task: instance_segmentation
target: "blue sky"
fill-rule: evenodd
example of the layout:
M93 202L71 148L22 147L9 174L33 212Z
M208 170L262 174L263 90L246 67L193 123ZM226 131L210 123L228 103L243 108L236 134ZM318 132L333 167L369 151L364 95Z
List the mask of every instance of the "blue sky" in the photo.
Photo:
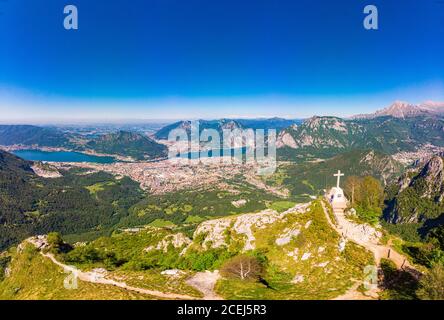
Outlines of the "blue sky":
M0 0L0 110L3 120L94 119L158 119L279 116L288 117L303 117L326 114L343 116L372 111L384 107L395 100L405 100L414 103L430 100L444 101L444 0L367 1L353 0L324 1L242 0L115 0L69 0L79 9L79 30L69 32L63 28L63 8L68 2L59 0L32 1L22 0ZM363 8L368 4L377 5L379 12L379 30L368 31L363 28Z

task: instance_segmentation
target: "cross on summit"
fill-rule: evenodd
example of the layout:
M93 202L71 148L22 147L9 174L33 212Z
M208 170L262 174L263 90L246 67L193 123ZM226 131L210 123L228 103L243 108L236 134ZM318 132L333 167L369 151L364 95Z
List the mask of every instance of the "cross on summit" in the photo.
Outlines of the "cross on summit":
M337 186L335 187L339 188L340 182L340 177L343 176L344 176L344 174L340 172L342 171L338 170L337 174L334 174L335 177L337 177Z

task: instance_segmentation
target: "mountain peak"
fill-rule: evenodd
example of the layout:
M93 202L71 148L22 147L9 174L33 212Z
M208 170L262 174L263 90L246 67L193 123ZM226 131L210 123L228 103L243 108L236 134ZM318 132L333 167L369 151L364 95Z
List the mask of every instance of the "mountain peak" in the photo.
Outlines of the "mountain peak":
M409 102L400 101L396 101L388 107L384 109L380 110L375 113L376 116L390 116L398 118L403 118L407 117L420 115L423 111L418 106L407 103Z
M380 117L389 116L397 118L404 118L420 116L435 115L444 114L444 103L439 102L427 101L418 105L412 104L404 101L396 100L389 106L383 109L379 110L371 114L357 115L352 118L375 118Z

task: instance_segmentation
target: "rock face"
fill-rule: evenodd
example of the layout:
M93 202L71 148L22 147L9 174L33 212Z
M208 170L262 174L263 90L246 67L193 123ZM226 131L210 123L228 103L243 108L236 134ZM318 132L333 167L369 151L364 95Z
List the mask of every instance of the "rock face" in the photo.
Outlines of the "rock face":
M180 248L189 245L192 241L182 233L178 233L176 234L168 235L163 239L155 246L150 246L145 249L145 251L157 250L161 250L167 253L168 247L171 244L175 248Z
M419 178L423 178L426 185L426 190L422 196L430 198L434 196L438 196L440 202L442 200L443 170L443 159L439 157L433 157L426 165L421 172ZM414 183L417 183L417 179Z
M279 134L276 144L277 148L281 148L287 146L291 148L296 149L297 148L297 144L291 134L285 131L284 131Z
M262 229L280 219L283 219L286 215L290 213L305 212L311 203L307 203L305 204L300 204L282 213L279 213L270 209L262 211L258 213L246 214L236 217L229 217L203 222L196 230L193 237L196 238L199 234L204 234L205 237L202 243L204 247L218 248L220 247L227 246L227 234L233 234L244 239L244 244L243 251L250 250L255 248L255 238L253 232L254 229ZM290 230L285 234L281 236L279 241L282 245L298 233L298 230Z
M365 119L380 117L389 116L397 118L404 118L422 116L430 116L444 113L444 102L439 102L427 101L421 104L417 105L411 104L407 102L399 101L395 101L393 104L383 109L379 110L372 114L360 115L354 116L354 118L367 118Z
M284 245L289 243L293 238L298 236L300 232L300 229L298 228L291 228L284 230L284 232L281 236L276 239L275 243L280 246Z
M398 190L391 201L385 218L392 223L416 223L439 217L444 211L444 205L443 201L444 197L444 162L442 158L438 156L434 156L423 167L416 171L410 171L404 174L399 180L397 184Z
M62 177L62 176L58 170L58 169L54 167L47 164L37 163L36 163L31 167L35 174L45 178L55 178Z
M363 115L348 119L342 119L337 117L321 116L316 116L306 120L302 124L290 127L280 132L277 142L277 147L286 150L281 152L281 157L288 158L301 157L310 155L316 158L327 158L350 150L366 150L370 149L388 154L396 154L400 152L415 152L424 145L443 146L444 119L440 116L444 110L438 105L431 104L426 110L424 106L415 106L401 102L397 102L388 108L371 115Z
M307 120L302 124L298 126L293 126L281 132L279 137L277 146L280 147L287 146L294 149L307 147L322 148L326 147L330 148L334 147L339 148L345 148L349 146L350 142L349 134L354 134L363 129L358 124L335 117L322 117L316 116Z
M375 151L371 150L363 156L360 161L360 165L369 167L373 169L374 171L379 172L380 176L385 184L392 178L395 173L399 172L400 168L400 164L396 161L390 156L375 153Z

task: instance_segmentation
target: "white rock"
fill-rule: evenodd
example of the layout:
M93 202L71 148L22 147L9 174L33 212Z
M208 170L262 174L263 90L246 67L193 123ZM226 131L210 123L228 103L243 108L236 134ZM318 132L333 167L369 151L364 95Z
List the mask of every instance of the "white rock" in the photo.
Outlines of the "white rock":
M222 247L228 245L225 243L226 237L225 230L231 227L234 232L245 236L245 242L243 251L250 250L255 248L255 238L253 232L254 229L263 229L277 221L283 219L287 214L294 213L303 213L310 204L309 202L304 204L300 204L282 213L279 213L270 209L264 210L258 213L245 214L235 217L229 217L212 220L201 223L194 233L194 237L202 233L208 233L203 243L211 242L211 247L214 248Z
M167 253L168 247L171 243L172 244L174 248L180 248L187 245L191 244L192 241L182 233L176 233L178 234L168 235L164 238L155 246L149 246L143 250L147 252L155 249L157 250L161 250Z
M340 243L339 241L338 248L339 252L343 252L345 249L346 244L346 240L345 238L341 238Z
M302 275L296 275L291 282L292 283L296 284L299 283L303 282L304 280L304 276Z
M289 228L285 229L283 234L278 238L275 241L276 244L280 246L287 244L292 240L292 238L297 236L300 232L299 228L295 227L290 229Z
M239 199L241 200L233 201L231 202L234 207L239 208L243 206L247 203L247 200L243 199Z
M327 262L320 263L315 266L319 267L324 267L328 265L329 263L329 261L325 261Z
M310 258L311 257L311 253L307 252L308 253L304 253L301 258L302 261L304 261Z
M299 249L297 248L295 249L294 250L287 253L287 256L292 257L297 257Z
M168 269L170 270L165 270L161 272L161 275L164 275L176 277L181 275L185 273L181 270L177 269Z

